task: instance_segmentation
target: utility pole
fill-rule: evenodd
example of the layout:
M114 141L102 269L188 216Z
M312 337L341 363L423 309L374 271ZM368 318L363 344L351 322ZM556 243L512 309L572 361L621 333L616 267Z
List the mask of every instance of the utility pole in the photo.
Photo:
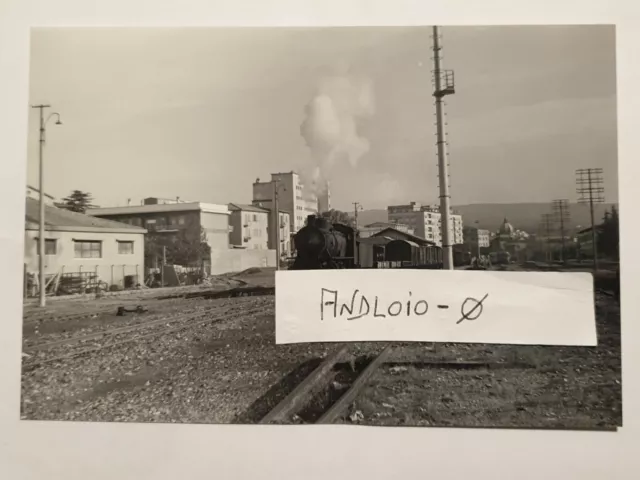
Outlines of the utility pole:
M600 168L588 168L586 169L579 169L576 171L577 177L576 181L577 185L577 193L580 194L579 203L588 203L590 208L591 227L592 239L593 265L594 272L598 271L597 248L597 240L594 209L594 204L604 202L604 191L602 174L603 170Z
M52 107L49 105L41 104L32 106L32 108L39 109L39 202L39 307L45 307L46 303L45 261L45 213L44 190L44 168L43 155L45 140L45 129L47 121L55 114L58 118L56 124L61 125L60 116L58 113L52 113L45 121L44 116L44 109Z
M359 202L353 202L354 208L354 219L355 223L353 243L354 255L354 266L356 266L359 259L359 253L357 247L358 225L358 211L363 209Z
M564 264L566 262L565 253L565 222L569 219L569 215L568 200L564 199L557 200L553 200L552 207L555 214L556 221L559 222L561 238L561 260Z
M433 26L434 79L435 87L433 95L435 97L436 115L438 164L439 168L440 202L440 207L442 230L443 268L449 270L453 269L453 262L451 221L448 164L446 144L446 136L444 116L444 96L455 93L453 71L441 70L440 44L439 27Z
M165 287L165 283L164 279L165 275L166 255L166 246L163 246L163 255L162 259L161 276L161 287Z
M480 245L480 235L479 222L477 219L475 222L476 227L476 231L477 251L477 263L479 267L480 265L481 248Z
M274 187L274 220L275 234L276 266L276 270L280 270L281 253L280 252L280 228L279 205L279 179L275 178L273 181Z
M542 214L542 226L544 227L546 235L546 260L548 263L551 259L550 240L551 233L552 215L547 213L548 214Z

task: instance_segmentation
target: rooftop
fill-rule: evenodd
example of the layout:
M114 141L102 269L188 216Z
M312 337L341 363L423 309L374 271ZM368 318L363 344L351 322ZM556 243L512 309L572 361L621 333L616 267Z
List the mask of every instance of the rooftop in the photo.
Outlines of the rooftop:
M389 227L384 229L373 236L384 236L385 232L389 232L391 231L396 232L405 237L406 239L422 245L435 245L435 242L425 239L421 237L398 230L392 227Z
M252 212L267 213L271 211L269 209L257 206L245 204L229 203L228 206L229 211L243 211Z
M35 192L40 193L40 190L30 185L27 185L27 189ZM53 200L55 199L53 196L46 193L44 195L49 198Z
M107 233L146 233L145 229L124 223L94 217L89 215L47 205L45 205L45 229L52 231L102 232ZM38 230L40 218L39 211L39 202L31 198L26 198L25 225L25 230Z
M199 202L178 202L180 203L138 205L100 208L94 208L86 211L94 216L120 215L133 214L156 213L194 211L201 211L206 213L229 214L229 210L227 205L212 204Z
M363 227L364 228L388 227L393 227L402 226L404 227L409 226L401 223L391 222L373 222L375 223L368 224Z

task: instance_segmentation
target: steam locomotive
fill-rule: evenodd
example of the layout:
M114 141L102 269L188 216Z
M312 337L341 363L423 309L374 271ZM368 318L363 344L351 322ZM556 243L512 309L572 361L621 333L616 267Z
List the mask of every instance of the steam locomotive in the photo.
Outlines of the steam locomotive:
M295 234L293 241L297 255L289 270L376 268L442 268L442 252L440 247L419 245L408 240L398 239L391 241L384 247L376 245L372 248L373 254L370 262L356 261L356 253L361 254L367 249L360 249L361 242L354 228L340 223L331 223L328 219L315 215L308 215L307 224ZM364 267L365 262L370 266Z
M347 268L351 269L356 268L355 257L355 250L357 246L356 231L351 227L338 223L330 223L328 219L310 214L307 218L307 224L297 232L293 239L297 254L293 264L289 269L294 270L331 269Z

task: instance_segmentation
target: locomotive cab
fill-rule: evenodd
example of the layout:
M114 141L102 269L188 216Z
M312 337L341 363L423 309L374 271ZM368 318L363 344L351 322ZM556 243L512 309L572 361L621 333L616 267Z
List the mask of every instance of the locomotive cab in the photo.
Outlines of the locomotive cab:
M291 269L318 269L353 268L353 255L355 234L352 228L345 225L333 224L327 219L316 215L309 215L305 226L298 231L294 238L294 243L297 253L296 259Z

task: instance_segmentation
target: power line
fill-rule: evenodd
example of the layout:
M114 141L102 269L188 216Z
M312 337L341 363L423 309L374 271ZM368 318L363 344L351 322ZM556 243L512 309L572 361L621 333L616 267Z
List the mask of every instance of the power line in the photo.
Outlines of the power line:
M576 170L576 176L577 192L580 196L578 203L589 204L591 221L592 245L594 272L598 270L597 251L597 240L594 211L594 204L599 203L604 203L604 191L602 174L603 172L602 168L589 168L585 169L580 169Z
M565 226L570 217L568 202L568 200L564 199L558 199L552 201L552 208L554 215L555 221L559 223L559 227L561 238L561 261L564 262L566 261L565 254Z

